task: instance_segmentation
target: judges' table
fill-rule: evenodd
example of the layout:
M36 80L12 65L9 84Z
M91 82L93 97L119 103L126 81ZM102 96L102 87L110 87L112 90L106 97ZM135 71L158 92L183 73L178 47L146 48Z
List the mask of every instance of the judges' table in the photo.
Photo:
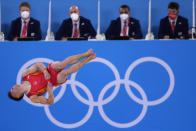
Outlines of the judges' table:
M133 131L195 131L196 112L196 87L196 68L196 41L189 40L179 41L158 41L93 41L53 42L4 42L0 43L0 56L1 60L0 69L1 74L0 76L1 86L0 90L1 108L0 131L7 131L16 130L25 131L27 130L32 131L38 130L57 131L67 130L80 131ZM37 62L44 62L47 66L49 62L62 60L67 57L87 51L91 47L97 55L96 59L86 65L78 72L69 76L67 83L59 87L54 88L55 100L55 104L51 106L45 106L31 103L26 96L21 102L15 102L7 98L7 93L14 84L20 84L22 72L31 65Z

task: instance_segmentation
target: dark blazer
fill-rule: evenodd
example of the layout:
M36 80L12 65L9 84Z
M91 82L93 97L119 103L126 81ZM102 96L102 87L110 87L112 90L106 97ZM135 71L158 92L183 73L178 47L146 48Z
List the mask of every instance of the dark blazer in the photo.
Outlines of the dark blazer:
M187 19L181 16L178 16L175 28L175 32L173 35L171 25L169 21L169 17L168 16L166 17L162 19L161 19L159 28L158 37L159 39L163 39L165 35L169 35L171 39L181 38L179 37L183 36L186 39L188 39L188 29L189 31L188 21Z
M112 21L110 25L105 34L107 39L110 39L114 37L119 37L121 32L121 20L122 19L118 18L117 19ZM142 39L142 34L140 25L139 21L133 18L129 18L129 37L136 39Z
M40 26L40 22L32 18L31 17L28 25L27 36L28 37L34 37L35 40L41 40L42 38ZM21 18L17 18L16 20L12 21L11 26L10 32L9 32L8 36L8 40L12 41L15 37L20 37L21 32L21 28L22 24Z
M80 26L79 24L80 33L80 37L84 37L84 38L88 39L88 37L95 37L96 35L96 33L90 21L90 20L87 19L81 16L80 17L80 24L79 22ZM71 37L72 35L73 28L73 24L71 18L64 20L56 34L55 39L57 40L61 40L63 36L64 37Z

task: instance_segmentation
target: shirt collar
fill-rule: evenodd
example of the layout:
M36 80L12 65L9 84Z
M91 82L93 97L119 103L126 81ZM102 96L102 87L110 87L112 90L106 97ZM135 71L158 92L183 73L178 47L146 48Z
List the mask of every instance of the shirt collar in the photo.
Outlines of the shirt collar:
M175 20L174 20L170 18L169 19L170 23L171 22L175 21L176 24L178 17L177 15Z
M80 17L78 21L76 21L76 22L72 20L73 25L76 24L78 25L80 22Z
M130 19L124 20L121 19L121 23L123 23L124 25L125 21L127 25L128 24L128 20Z
M29 18L25 20L28 24L30 20L30 19L31 18ZM24 23L24 19L21 18L22 23Z

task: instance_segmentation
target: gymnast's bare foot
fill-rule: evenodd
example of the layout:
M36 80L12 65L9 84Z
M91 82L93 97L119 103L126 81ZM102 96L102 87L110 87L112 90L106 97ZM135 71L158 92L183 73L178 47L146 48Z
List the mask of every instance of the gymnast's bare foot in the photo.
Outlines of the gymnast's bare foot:
M92 48L87 51L89 55L89 56L93 54L93 49Z
M96 53L92 53L89 57L91 61L92 60L96 58Z

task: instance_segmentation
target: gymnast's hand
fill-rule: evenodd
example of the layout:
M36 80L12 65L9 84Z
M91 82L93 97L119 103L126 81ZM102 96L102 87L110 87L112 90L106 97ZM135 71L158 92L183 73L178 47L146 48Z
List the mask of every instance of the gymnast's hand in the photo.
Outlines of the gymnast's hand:
M49 93L50 95L50 91L51 93L53 90L53 86L51 82L48 82L47 89L47 90Z
M43 71L45 79L47 80L51 78L51 77L48 71L46 69Z

